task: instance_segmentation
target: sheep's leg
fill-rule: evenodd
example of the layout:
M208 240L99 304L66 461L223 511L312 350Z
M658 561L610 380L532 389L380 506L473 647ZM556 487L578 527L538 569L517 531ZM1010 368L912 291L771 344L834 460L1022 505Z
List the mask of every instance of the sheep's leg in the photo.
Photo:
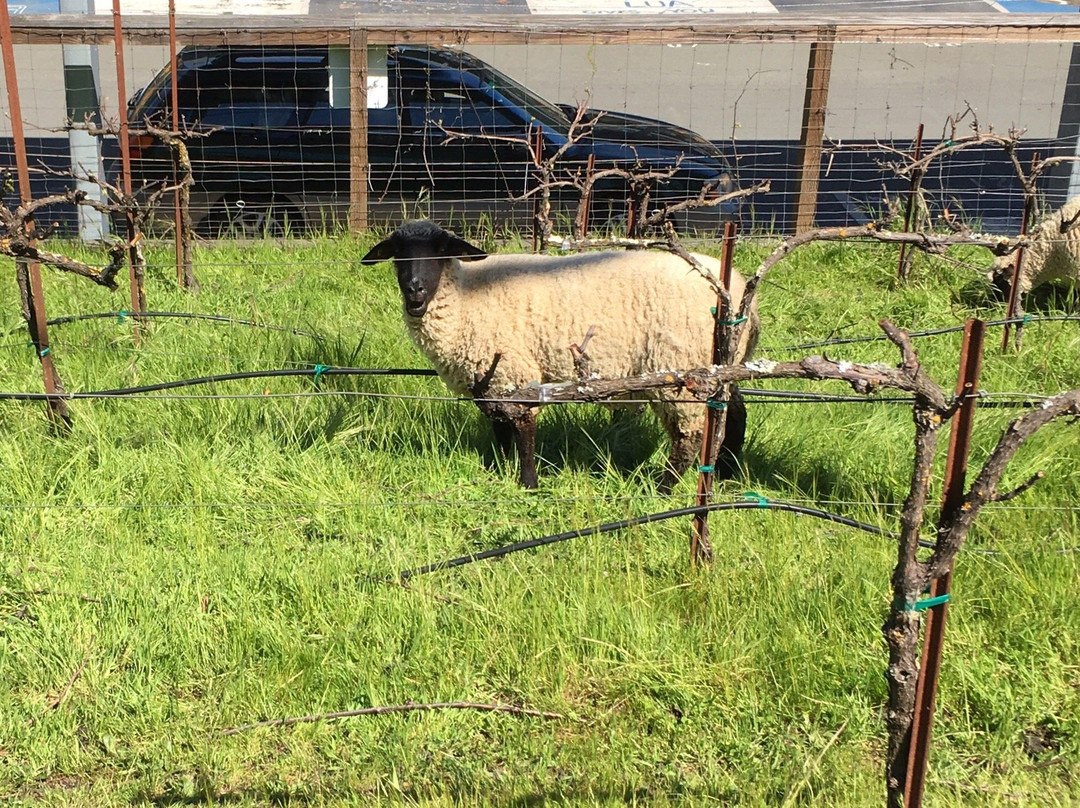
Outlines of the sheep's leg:
M686 471L692 465L698 462L703 435L704 417L704 408L697 405L681 405L659 400L653 402L653 407L670 439L671 447L669 458L659 483L660 493L670 493Z
M715 479L729 479L737 476L740 471L738 459L741 453L745 440L747 413L744 399L736 386L732 385L726 411L725 430L715 463Z
M477 402L479 407L492 421L499 449L508 457L512 443L516 445L520 468L520 482L523 487L533 489L538 488L538 478L535 457L536 413L531 409L524 406L489 402Z
M535 412L530 409L526 409L511 421L517 446L520 469L520 484L527 489L536 489L538 485L535 454L536 420Z
M703 420L688 417L688 405L679 405L675 407L664 407L659 413L672 445L670 457L659 485L660 493L669 493L688 468L700 462L701 445L703 438ZM714 479L727 479L737 476L740 470L738 462L745 440L747 415L744 399L736 386L730 387L730 395L726 411L724 435L715 460ZM678 418L682 406L683 422Z
M492 422L496 441L500 452L503 457L509 457L513 448L515 433L512 423L508 420L494 419Z
M701 430L693 430L685 433L676 426L668 429L672 446L670 455L659 484L658 489L663 494L670 493L686 471L699 457L703 434Z

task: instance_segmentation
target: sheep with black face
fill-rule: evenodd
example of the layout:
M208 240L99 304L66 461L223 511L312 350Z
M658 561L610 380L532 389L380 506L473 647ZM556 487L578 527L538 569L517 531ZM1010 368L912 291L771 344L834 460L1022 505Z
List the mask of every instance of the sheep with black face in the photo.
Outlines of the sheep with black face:
M601 378L619 378L667 369L686 369L710 365L716 293L710 282L682 258L668 252L650 251L595 252L561 256L506 254L492 256L429 221L408 221L370 250L360 262L366 266L393 259L403 300L404 320L408 333L452 392L469 397L475 381L489 371L496 353L501 355L488 387L488 397L501 397L527 385L572 381L577 378L570 347L594 329L588 347L590 370ZM673 390L650 393L651 403L672 442L672 449L662 486L668 489L698 457L704 426L704 406L675 403ZM534 410L526 409L511 420L495 418L496 435L504 452L516 440L523 486L536 487ZM746 414L741 398L734 392L717 470L731 474L744 439ZM759 326L755 302L741 336L734 362L746 361L756 342ZM733 306L740 306L744 290L744 280L733 272L729 291ZM717 259L697 254L693 258L718 278L721 272Z
M1019 282L1019 291L1024 294L1044 284L1062 281L1075 285L1080 284L1080 196L1070 199L1059 209L1043 218L1029 233L1030 245L1024 249ZM1014 253L995 259L989 276L992 283L1003 291L1007 291L1011 283L1016 257Z

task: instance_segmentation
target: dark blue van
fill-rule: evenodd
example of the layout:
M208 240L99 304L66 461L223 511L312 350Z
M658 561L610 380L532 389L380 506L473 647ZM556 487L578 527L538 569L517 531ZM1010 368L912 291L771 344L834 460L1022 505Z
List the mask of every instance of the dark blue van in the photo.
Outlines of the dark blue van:
M573 216L580 195L569 180L582 176L592 155L597 172L613 167L674 172L650 187L650 207L703 196L715 198L735 188L729 163L716 145L689 130L649 118L589 110L585 136L569 144L574 110L555 105L484 62L462 51L401 45L387 49L384 84L368 98L368 183L371 222L396 222L406 217L429 216L449 225L485 221L493 226L528 227L532 220L538 179L534 160L537 143L547 158L559 151L557 179L567 182L551 189L555 216ZM195 178L190 210L198 232L214 236L226 231L250 235L339 227L347 218L350 171L347 49L326 47L191 46L178 53L178 105L183 126L199 134L186 140ZM137 130L143 120L171 128L171 80L168 66L130 100L132 173L137 187L172 180L172 160L168 147ZM594 226L625 220L629 191L624 178L612 177L596 185L590 209ZM737 202L683 212L676 220L677 227L711 232L739 212ZM382 77L382 63L373 68Z

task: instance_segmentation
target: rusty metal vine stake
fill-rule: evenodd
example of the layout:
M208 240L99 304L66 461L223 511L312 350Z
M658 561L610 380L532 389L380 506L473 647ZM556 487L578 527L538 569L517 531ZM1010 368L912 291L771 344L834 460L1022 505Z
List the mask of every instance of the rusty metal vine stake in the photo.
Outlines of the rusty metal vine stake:
M585 185L586 189L580 201L575 219L574 238L581 240L586 239L588 235L589 221L594 194L594 182L596 154L591 152L588 157L585 171L586 175Z
M1016 252L1010 286L1006 317L1007 320L1015 318L1020 315L1020 293L1019 289L1025 248L1020 247ZM1034 217L1036 200L1033 195L1026 195L1021 223L1020 236L1023 237L1027 235ZM1010 337L1010 325L1008 321L1004 326L1001 347L1002 353L1007 350ZM1022 326L1018 325L1016 335L1018 349L1022 333ZM1037 160L1038 155L1033 158Z
M718 396L708 401L702 442L696 498L696 506L703 506L707 504L713 488L718 451L726 427L726 411L730 397L730 385L723 385ZM725 227L721 263L721 275L714 317L713 343L711 360L714 365L728 364L734 351L731 338L731 321L734 311L729 294L736 229L734 222L726 222ZM708 527L708 511L702 511L694 516L691 533L690 552L692 565L711 562L713 556Z
M944 574L932 581L927 603L933 605L926 609L922 658L916 692L915 709L911 728L906 777L904 785L904 801L906 808L919 808L922 804L928 760L930 737L943 652L944 634L952 572L951 564ZM945 488L938 532L940 538L946 525L963 505L968 461L981 365L985 323L974 319L967 322L964 334L956 392L958 407L951 429L945 473Z
M905 212L903 232L910 232L919 196L924 170L914 170L911 174L909 192ZM909 278L912 259L914 254L907 251L907 244L903 242L900 246L898 268L898 277L901 281L905 281ZM912 158L916 164L920 160L924 127L921 122L918 127Z
M132 185L128 118L126 103L127 95L123 48L123 37L120 4L120 0L113 0L112 6L114 37L114 45L119 103L118 108L119 133L118 138L121 155L122 171L122 191L129 199L132 194ZM130 286L131 290L131 310L137 322L137 313L146 310L143 262L138 244L139 238L133 212L129 206L124 214L127 233Z
M177 280L180 287L195 290L199 287L194 275L193 270L190 216L190 187L187 181L191 176L191 168L185 144L180 136L179 125L178 80L178 57L174 55L170 63L172 122L172 134L175 142L171 143L174 163L174 227ZM170 54L178 54L175 0L168 0Z
M35 261L16 259L16 273L22 301L22 314L28 325L31 343L41 363L45 392L51 396L48 400L49 412L55 424L65 426L71 424L67 403L64 397L65 391L52 357L48 334L44 295L39 264ZM0 44L5 75L18 178L20 198L23 205L29 204L32 198L29 169L12 41L8 0L0 0ZM25 219L28 237L32 238L34 226L32 216Z

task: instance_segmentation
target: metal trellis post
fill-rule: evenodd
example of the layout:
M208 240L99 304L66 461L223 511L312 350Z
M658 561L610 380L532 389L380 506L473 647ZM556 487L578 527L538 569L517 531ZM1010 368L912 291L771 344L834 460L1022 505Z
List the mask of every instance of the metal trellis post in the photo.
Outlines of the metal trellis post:
M719 400L708 402L701 450L697 490L695 502L697 506L707 505L713 488L719 444L726 426L726 409L729 398L728 386L724 385ZM728 349L730 326L724 324L736 310L734 305L725 305L724 295L718 291L714 322L712 357L712 364L722 364L730 360L731 353ZM708 528L708 511L702 511L694 515L692 527L690 548L691 564L712 562L712 549ZM725 227L721 260L721 281L723 291L730 290L733 253L737 226L732 222L726 222Z
M918 191L924 171L918 170L912 173L905 211L903 232L910 232L912 225L917 203ZM899 250L898 273L898 278L902 281L907 279L910 273L911 254L907 253L907 243L902 243ZM924 130L924 125L920 123L917 129L917 133L913 151L913 160L917 162L921 156L922 143Z
M927 770L930 738L941 666L948 602L946 600L927 610L924 631L924 640L909 747L907 771L904 786L904 803L907 808L921 808ZM945 471L945 488L939 526L962 506L981 364L985 322L972 318L966 323L960 361L960 370L956 390L959 406L952 425ZM952 569L931 583L930 599L940 598L950 592Z
M123 37L120 6L120 0L113 0L112 6L118 97L119 144L122 164L122 191L130 200L132 193L132 184L129 135L129 124L126 101L127 97L123 47ZM131 309L137 323L137 313L146 309L146 303L143 268L138 246L138 237L134 214L129 208L125 213L131 300Z
M48 402L50 415L56 423L70 424L67 402L63 398L65 391L52 357L49 341L43 289L39 264L35 261L16 259L16 272L22 300L23 314L28 326L31 342L40 360L45 391L50 396ZM10 119L15 153L20 197L22 204L28 204L32 199L28 161L12 40L8 0L0 0L0 41L8 95ZM29 237L33 235L33 219L28 216L25 221Z

